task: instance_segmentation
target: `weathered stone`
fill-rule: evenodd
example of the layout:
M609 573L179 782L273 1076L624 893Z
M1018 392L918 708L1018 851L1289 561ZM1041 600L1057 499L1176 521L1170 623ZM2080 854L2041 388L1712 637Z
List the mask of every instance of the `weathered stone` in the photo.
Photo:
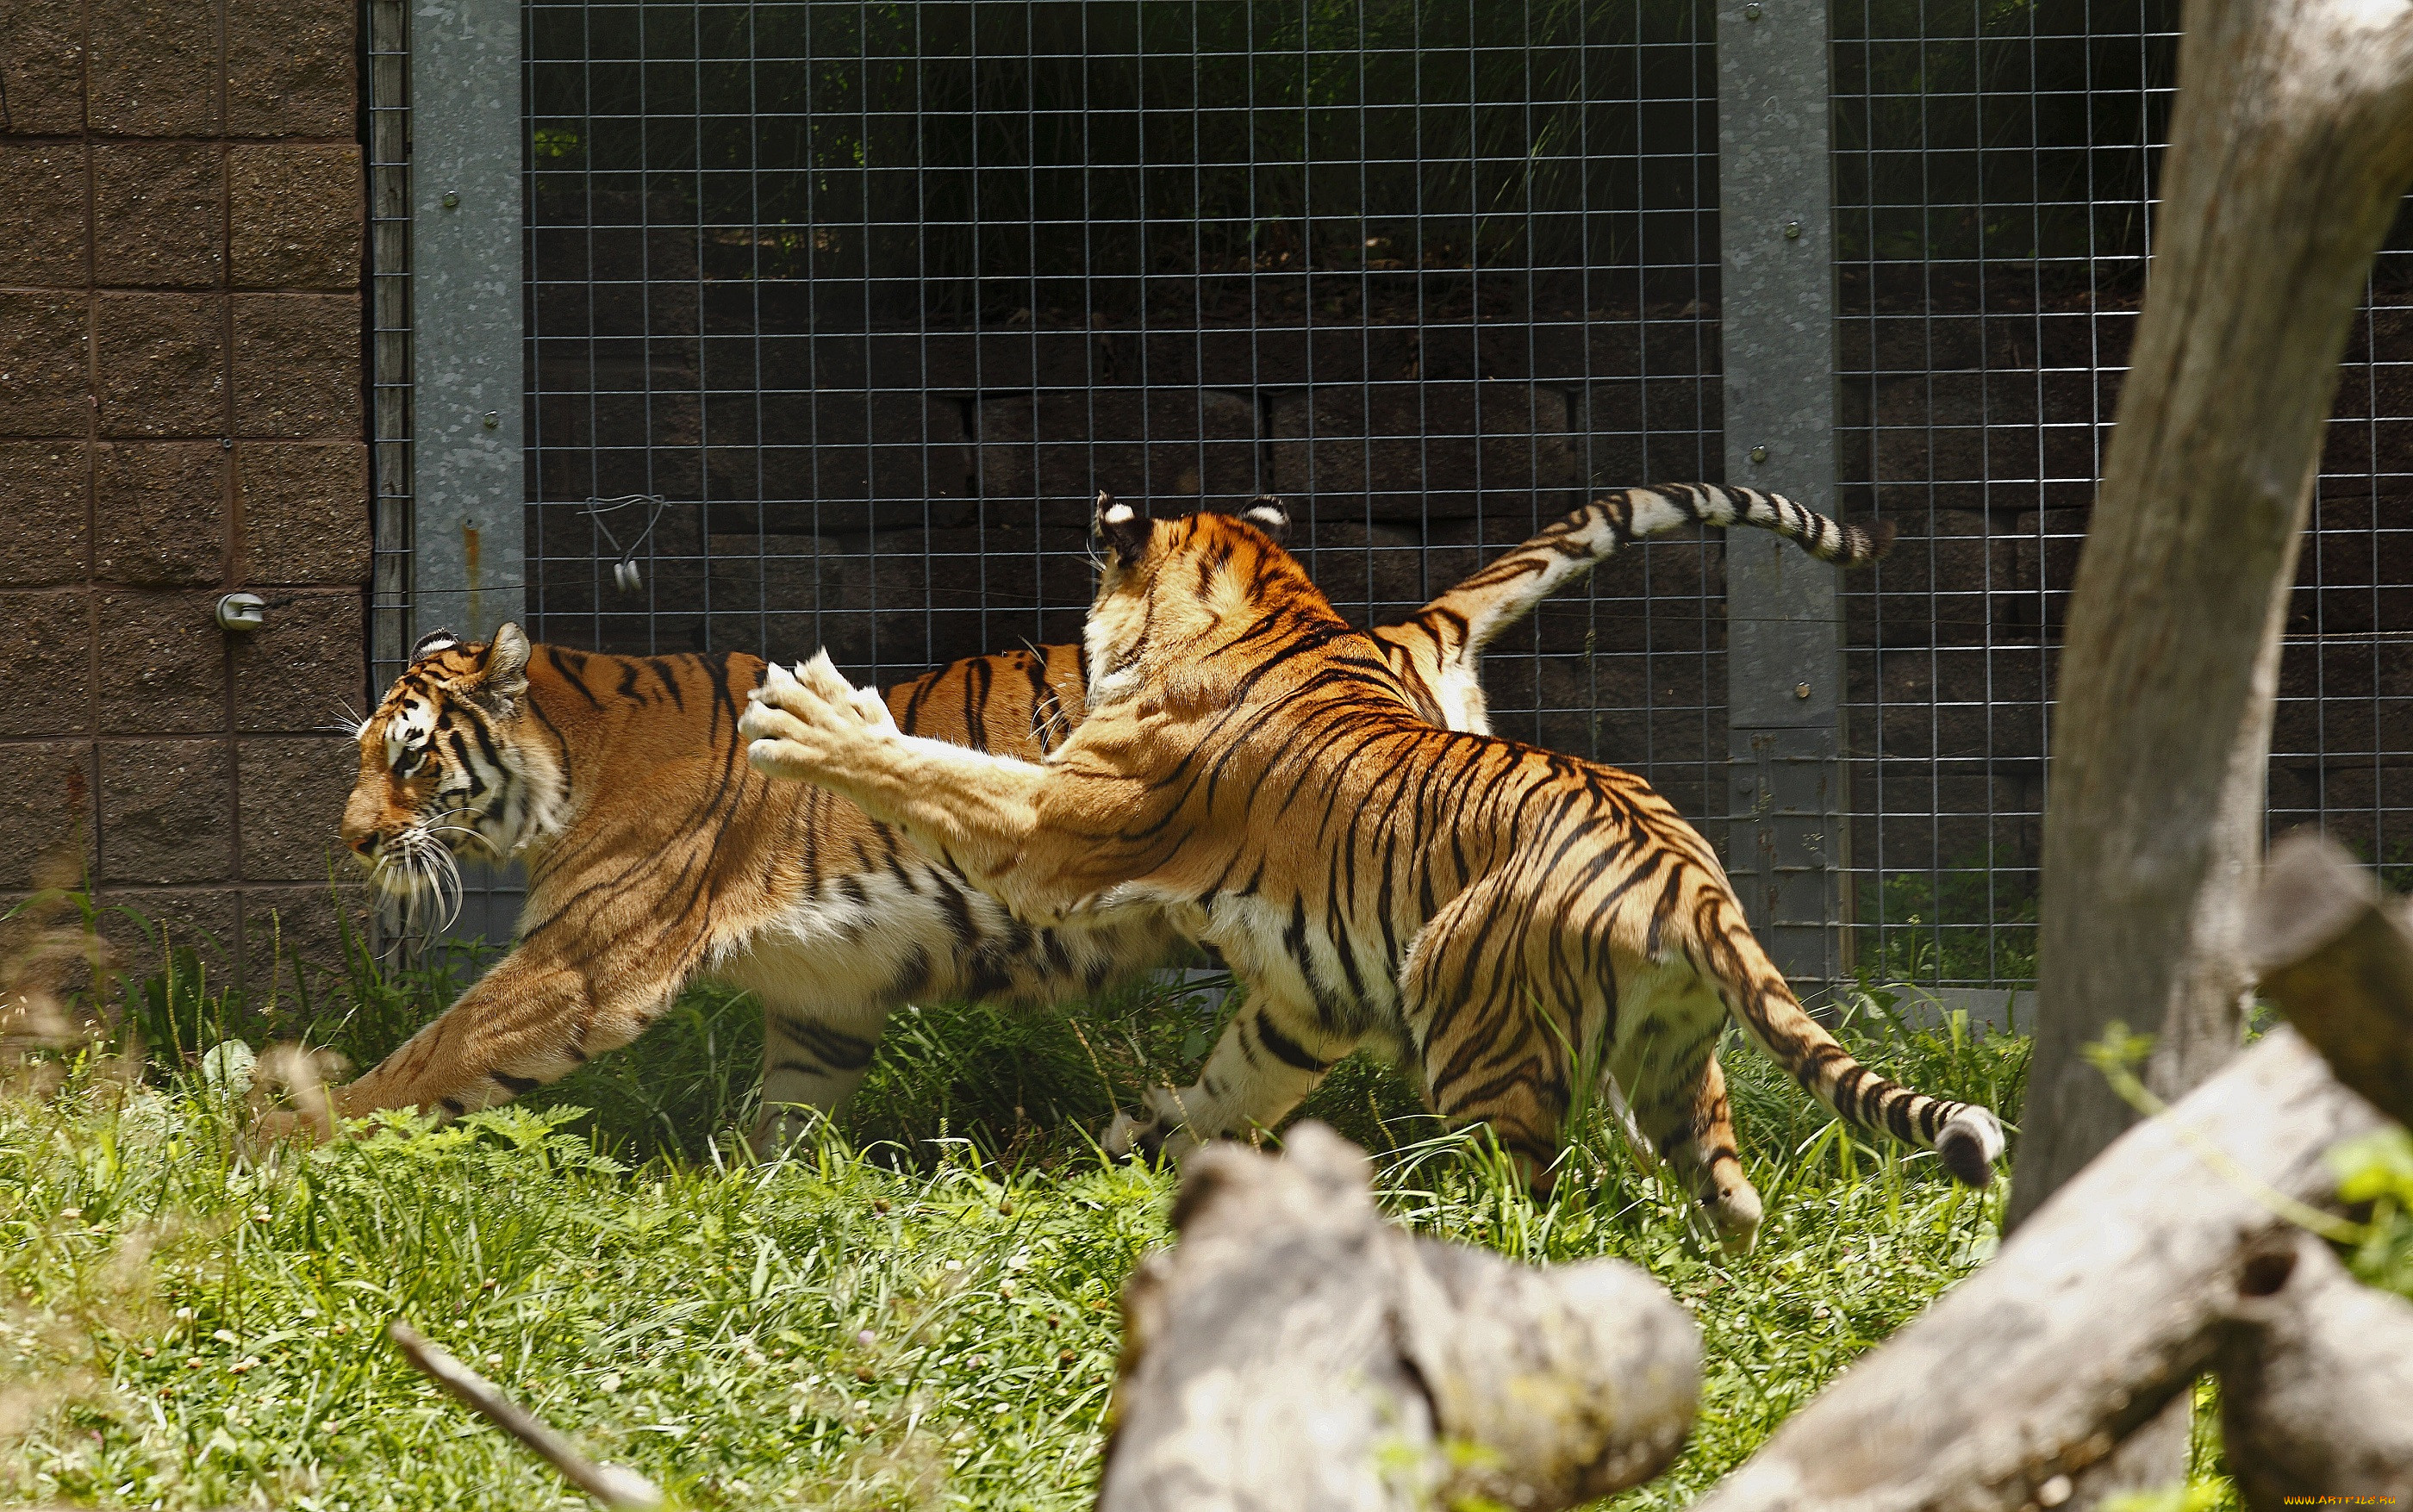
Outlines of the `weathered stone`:
M2058 648L2011 647L1991 649L1956 647L1856 655L1846 658L1851 704L1861 709L1881 703L1873 728L1856 714L1851 734L1856 743L1891 759L1923 762L1981 763L1995 775L2031 775L2045 755L2045 686L2058 661Z
M1284 395L1274 403L1270 456L1277 492L1337 503L1344 496L1360 497L1370 519L1461 518L1491 510L1555 512L1573 506L1569 491L1580 486L1576 452L1568 435L1565 396L1552 388L1489 383L1376 385Z
M92 730L92 636L89 602L81 591L0 593L0 622L11 626L9 653L0 659L0 737L86 735Z
M183 586L219 582L224 579L228 551L225 453L215 442L195 443L122 443L98 447L95 456L94 491L97 532L94 575L103 581L134 586Z
M366 447L360 442L296 443L245 442L236 448L235 472L243 522L239 552L242 576L249 583L362 583L367 580L371 549Z
M357 295L235 295L233 304L234 426L244 435L282 438L349 438L359 434L361 423L361 306Z
M0 290L0 383L8 394L8 403L0 406L0 433L22 436L83 436L89 423L87 324L90 307L86 294L27 290Z
M77 442L0 442L0 586L23 587L48 586L82 581L88 567L87 448Z
M2015 595L2006 604L2005 623L2009 632L2023 638L2058 641L2062 634L2089 517L2085 510L2060 509L2025 512L2015 517L2013 535Z
M100 434L112 437L216 436L224 433L227 421L222 296L184 294L101 295L97 312L98 417Z
M235 728L243 733L317 732L342 726L347 718L342 702L365 685L363 595L356 589L279 595L293 600L270 611L265 626L232 641Z
M200 733L224 730L227 725L225 638L214 621L215 592L157 593L120 590L100 592L96 599L99 731L104 734Z
M898 529L927 522L942 526L959 525L969 515L973 466L960 402L903 395L804 395L763 414L762 448L733 448L715 458L713 497L762 501L759 516L737 505L726 522L740 529L755 527L773 533L838 535L870 529Z
M92 748L89 742L0 743L0 888L32 888L81 884L89 875L94 815L91 798ZM64 881L54 873L64 866L75 869Z
M104 883L156 885L223 881L230 876L232 865L232 806L229 785L229 746L221 740L159 740L141 742L104 743L100 749L101 874Z
M101 910L97 932L110 947L117 968L136 983L163 971L168 951L191 949L209 975L212 988L239 983L237 941L240 933L239 892L229 888L153 888L112 887L94 897ZM152 1047L153 1053L166 1053L161 1047ZM188 1055L198 1047L184 1047Z
M215 287L224 280L223 155L215 144L129 142L102 142L93 149L94 207L94 277L101 286Z
M2019 595L2016 560L2020 538L2016 531L1991 531L1988 517L1978 512L1937 509L1902 521L1892 550L1873 567L1851 575L1843 582L1848 644L1896 647L1988 644L2012 619Z
M1265 471L1258 453L1256 407L1241 396L1211 390L1141 391L1103 389L984 399L977 404L982 496L988 513L1032 499L1040 525L1087 528L1100 488L1169 514L1205 506L1230 507L1265 490Z
M0 285L82 286L86 281L85 151L81 143L19 143L0 141Z
M360 149L355 146L295 146L282 144L235 147L228 155L231 235L231 280L240 288L357 288L362 270L364 206Z
M80 0L16 0L0 10L0 93L7 99L10 130L26 135L61 136L77 134L84 128L84 8Z
M355 40L358 8L345 0L226 0L227 130L233 135L351 138L359 96L356 81Z
M358 771L357 746L348 739L333 737L248 738L237 741L237 782L242 873L247 882L284 881L326 883L333 859L344 863L335 870L348 875L350 862L344 855L336 834L344 805Z
M96 0L85 7L87 31L88 123L92 131L112 135L200 137L215 134L219 125L218 63L220 47L218 19L215 6L195 6L162 11L126 0Z
M272 997L289 1006L297 995L305 1001L327 1002L329 987L338 984L345 972L344 922L348 922L356 948L366 941L367 912L364 898L356 881L347 873L333 889L323 877L313 886L245 886L241 892L244 943L243 968L245 992L257 1002Z

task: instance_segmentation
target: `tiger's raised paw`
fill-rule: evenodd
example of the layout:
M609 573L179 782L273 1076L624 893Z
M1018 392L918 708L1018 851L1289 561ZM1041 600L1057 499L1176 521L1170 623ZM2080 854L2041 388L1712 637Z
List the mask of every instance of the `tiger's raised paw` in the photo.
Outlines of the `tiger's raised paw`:
M748 694L749 706L738 724L740 736L748 741L748 760L769 777L805 781L831 771L866 741L897 736L894 719L876 689L859 689L847 683L822 651L791 671L775 664L767 668L764 683Z

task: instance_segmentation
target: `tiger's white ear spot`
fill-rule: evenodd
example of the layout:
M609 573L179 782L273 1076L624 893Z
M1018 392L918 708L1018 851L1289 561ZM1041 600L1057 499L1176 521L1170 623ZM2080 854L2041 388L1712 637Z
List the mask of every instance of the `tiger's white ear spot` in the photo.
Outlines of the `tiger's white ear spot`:
M1279 544L1284 540L1290 522L1287 513L1277 500L1268 495L1259 498L1241 513L1241 518L1263 531Z
M1135 517L1135 512L1129 505L1118 502L1104 511L1103 518L1108 524L1119 524L1128 522Z

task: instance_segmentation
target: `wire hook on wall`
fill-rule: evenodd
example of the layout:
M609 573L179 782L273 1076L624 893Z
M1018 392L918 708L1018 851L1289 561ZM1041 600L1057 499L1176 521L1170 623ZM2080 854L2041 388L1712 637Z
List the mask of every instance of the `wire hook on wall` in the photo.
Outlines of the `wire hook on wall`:
M590 497L582 512L590 517L611 545L613 552L619 559L613 567L614 580L622 592L634 595L643 591L643 577L636 559L670 502L661 496L649 494L629 494L606 498ZM602 516L639 504L651 505L644 525L633 541L624 549Z

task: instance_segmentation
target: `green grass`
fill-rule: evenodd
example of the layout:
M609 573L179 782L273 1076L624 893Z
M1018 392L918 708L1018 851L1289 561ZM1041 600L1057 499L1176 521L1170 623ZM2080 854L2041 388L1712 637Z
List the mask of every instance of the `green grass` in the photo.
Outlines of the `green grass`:
M750 1165L731 1135L751 1097L760 1026L743 996L697 991L651 1036L517 1107L439 1129L412 1126L250 1166L234 1137L245 1113L159 1049L136 1068L99 1043L54 1050L0 1108L0 1503L127 1506L514 1507L584 1505L548 1471L422 1382L379 1338L390 1319L408 1319L602 1457L637 1466L688 1506L1076 1508L1091 1502L1118 1329L1115 1299L1136 1259L1162 1240L1172 1177L1100 1160L1091 1133L1139 1084L1192 1068L1213 1028L1206 1006L1160 990L1040 1014L947 1006L899 1017L856 1108L817 1145L780 1166ZM1470 1139L1440 1137L1396 1076L1362 1061L1344 1064L1309 1108L1378 1152L1381 1201L1403 1224L1534 1262L1616 1254L1649 1268L1703 1323L1707 1389L1691 1447L1671 1472L1616 1504L1635 1508L1685 1505L1828 1381L1991 1252L1999 1196L1954 1187L1927 1157L1850 1138L1755 1053L1727 1054L1749 1167L1769 1209L1756 1251L1733 1258L1705 1240L1677 1193L1635 1169L1607 1128L1582 1126L1562 1194L1537 1206ZM2017 1108L2026 1042L1911 1030L1866 1017L1844 1032L1870 1061L1923 1087ZM390 974L360 962L313 1009L329 1039L359 1057L398 1038L450 991L444 973ZM296 1009L181 982L172 954L133 999L183 1006L192 1026L293 1021Z

